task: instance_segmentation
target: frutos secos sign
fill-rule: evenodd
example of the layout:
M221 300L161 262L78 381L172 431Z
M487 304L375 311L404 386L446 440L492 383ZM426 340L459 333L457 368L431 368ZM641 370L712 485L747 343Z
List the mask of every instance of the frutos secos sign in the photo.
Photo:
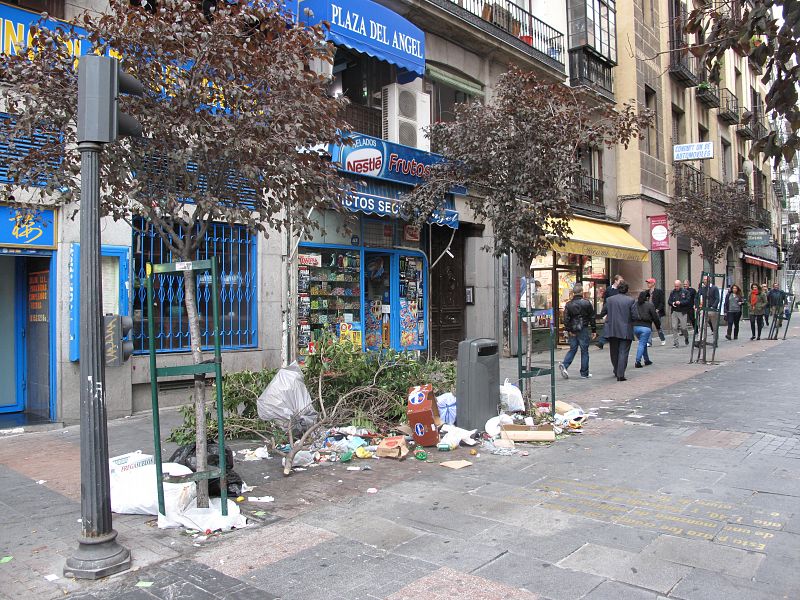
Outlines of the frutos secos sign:
M352 145L341 148L341 157L339 161L342 171L410 184L420 183L425 177L429 175L431 166L443 159L435 155L368 136L359 134L355 134L350 137Z

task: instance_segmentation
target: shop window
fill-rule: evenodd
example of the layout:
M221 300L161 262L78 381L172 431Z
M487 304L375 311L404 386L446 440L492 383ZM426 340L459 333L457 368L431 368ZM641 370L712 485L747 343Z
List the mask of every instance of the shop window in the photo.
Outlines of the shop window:
M387 220L362 218L363 245L372 247L393 248L395 237L395 221Z
M230 350L257 347L257 289L256 238L243 226L214 222L208 229L202 243L196 252L195 261L216 257L219 262L219 284L220 341L224 349ZM145 265L174 262L174 258L158 234L144 219L139 218L134 221L133 239L134 283L133 306L133 337L136 353L148 352L147 292L145 282ZM157 352L189 352L189 325L184 302L183 275L157 275L154 279L154 318ZM202 343L204 350L213 347L213 320L210 275L200 273L197 279L197 293Z

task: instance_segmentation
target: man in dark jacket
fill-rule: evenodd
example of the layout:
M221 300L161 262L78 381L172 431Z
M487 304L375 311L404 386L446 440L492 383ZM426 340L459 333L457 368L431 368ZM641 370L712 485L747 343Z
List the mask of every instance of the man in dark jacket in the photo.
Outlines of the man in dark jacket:
M688 330L688 315L692 308L692 299L688 290L684 288L680 280L674 281L674 287L669 296L668 303L671 308L671 325L673 332L673 344L675 348L679 348L679 334L683 334L685 341L685 345L689 345Z
M596 327L595 312L592 303L583 298L583 287L580 283L573 287L573 298L565 304L564 315L564 328L568 335L569 344L570 348L563 361L559 366L562 375L565 379L569 378L568 369L580 347L581 359L580 377L587 379L592 377L589 371L589 352L590 334L593 340L596 336Z
M779 328L781 327L784 310L786 303L786 293L780 289L779 282L774 282L772 288L767 295L768 305L770 314Z
M607 315L605 329L605 335L608 339L610 347L610 356L615 375L618 381L626 381L625 374L627 366L629 353L633 338L633 329L631 309L635 301L627 295L629 288L628 283L622 282L618 287L618 294L607 300L604 309Z
M648 289L649 299L653 304L660 319L664 318L666 314L665 309L665 295L664 290L656 287L656 278L648 278L646 282ZM666 339L663 331L659 329L658 332L659 337L662 346L666 344Z
M713 345L717 346L718 325L721 306L721 291L707 275L703 277L702 283L697 293L697 310L698 320L702 321L702 315L704 311L707 316L707 323L713 333ZM701 335L701 338L705 339L706 335Z
M613 277L612 284L605 291L604 298L604 302L618 293L618 285L624 281L623 277L618 274ZM603 334L597 341L597 345L602 351L602 349L607 341L605 334ZM605 315L605 311L601 311L603 316Z
M695 332L697 332L697 325L696 321L695 308L696 290L691 287L690 281L686 279L683 284L685 289L689 294L691 307L689 313L689 322L692 326Z

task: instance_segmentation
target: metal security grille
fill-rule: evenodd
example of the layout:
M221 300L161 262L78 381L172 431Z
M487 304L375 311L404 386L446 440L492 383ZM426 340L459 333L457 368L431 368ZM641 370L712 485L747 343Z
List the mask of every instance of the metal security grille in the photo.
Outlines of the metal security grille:
M664 251L651 251L651 256L652 276L656 281L656 287L663 290L666 289L664 284L665 276L665 270Z
M257 347L257 290L256 239L244 227L215 222L210 226L200 247L196 253L195 261L216 257L219 262L219 286L221 325L220 334L223 349L231 350ZM184 282L182 274L159 274L154 277L154 318L158 352L189 352L189 326L184 301ZM149 351L147 333L147 294L145 284L145 263L158 264L172 262L173 256L158 234L141 218L136 220L133 236L134 282L133 339L137 355ZM197 293L203 349L210 349L213 344L213 334L210 272L197 274Z
M61 144L61 135L43 130L37 130L32 137L22 137L13 139L10 144L0 143L0 183L14 183L9 173L9 164L26 156L54 144ZM38 175L38 180L36 185L43 186L47 183L48 174L60 168L62 158L46 161ZM0 112L0 128L12 127L14 123L13 116Z

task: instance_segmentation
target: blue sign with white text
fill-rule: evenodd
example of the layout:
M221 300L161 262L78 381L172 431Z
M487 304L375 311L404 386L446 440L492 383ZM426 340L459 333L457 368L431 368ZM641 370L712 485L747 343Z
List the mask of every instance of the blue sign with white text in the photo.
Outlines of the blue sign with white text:
M55 211L51 209L45 209L32 212L18 212L14 207L0 205L0 247L54 249L57 243L56 232Z
M305 0L300 6L300 21L309 24L315 24L325 21L331 24L327 35L328 39L336 44L345 46L381 60L394 64L404 70L422 77L425 71L425 61L424 32L407 20L390 10L370 0Z
M0 4L0 53L7 55L17 55L28 43L31 25L38 24L41 19L41 14L21 9L4 4ZM64 41L71 55L80 56L90 52L91 44L85 39L86 31L75 27L76 36L68 37ZM60 27L66 32L71 28L68 24L52 19L47 19L43 23L48 29L55 30Z

